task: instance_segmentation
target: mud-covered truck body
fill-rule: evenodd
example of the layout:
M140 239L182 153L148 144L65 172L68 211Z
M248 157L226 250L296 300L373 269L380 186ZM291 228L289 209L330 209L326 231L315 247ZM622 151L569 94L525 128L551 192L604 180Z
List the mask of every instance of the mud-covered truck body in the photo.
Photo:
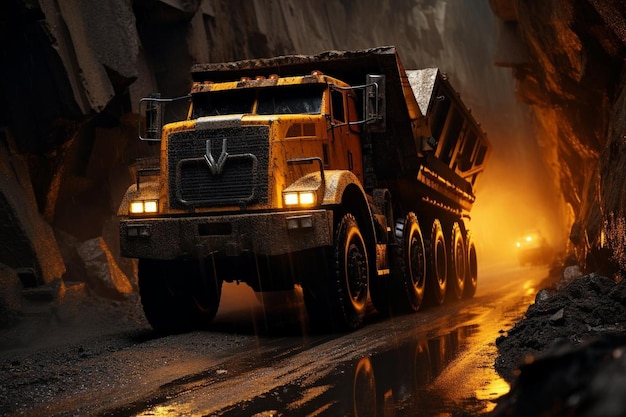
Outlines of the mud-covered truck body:
M218 309L223 282L244 282L260 293L293 289L300 285L310 322L328 329L353 329L361 325L369 299L380 313L417 312L425 298L441 304L445 298L473 297L477 282L476 249L469 232L468 216L475 199L475 183L487 160L490 147L487 138L444 75L436 69L405 71L393 46L366 50L324 53L316 56L291 56L194 66L187 119L163 125L164 106L172 101L158 98L142 99L141 139L160 141L159 165L138 170L136 183L129 188L119 208L122 255L138 259L139 288L144 310L151 325L161 332L177 332L210 323Z

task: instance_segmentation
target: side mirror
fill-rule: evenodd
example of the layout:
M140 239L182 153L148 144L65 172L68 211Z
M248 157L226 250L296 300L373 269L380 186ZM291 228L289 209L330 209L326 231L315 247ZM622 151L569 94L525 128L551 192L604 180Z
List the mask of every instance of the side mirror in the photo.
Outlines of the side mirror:
M370 131L382 132L386 130L386 117L385 82L385 76L381 74L368 74L366 77L366 81L364 103L364 118L367 126Z
M161 132L163 125L171 121L185 120L176 117L181 110L188 110L188 104L186 104L187 109L178 108L179 105L185 104L184 101L190 102L191 95L189 95L173 98L161 98L159 93L156 93L141 99L139 103L138 112L141 115L145 108L144 118L140 117L138 121L138 129L139 139L146 141L161 141ZM145 119L145 126L141 123Z
M139 121L138 131L140 140L151 141L160 141L161 137L161 130L163 122L162 108L159 93L155 93L148 97L140 99L138 111L141 116L143 106L145 109L145 128L142 129L141 117Z

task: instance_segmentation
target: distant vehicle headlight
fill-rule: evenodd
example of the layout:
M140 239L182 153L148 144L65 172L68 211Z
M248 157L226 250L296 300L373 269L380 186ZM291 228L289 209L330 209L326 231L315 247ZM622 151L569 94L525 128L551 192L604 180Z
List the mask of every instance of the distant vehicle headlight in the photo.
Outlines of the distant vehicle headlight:
M153 214L158 212L158 200L135 200L130 202L129 210L130 214L136 215L145 214Z

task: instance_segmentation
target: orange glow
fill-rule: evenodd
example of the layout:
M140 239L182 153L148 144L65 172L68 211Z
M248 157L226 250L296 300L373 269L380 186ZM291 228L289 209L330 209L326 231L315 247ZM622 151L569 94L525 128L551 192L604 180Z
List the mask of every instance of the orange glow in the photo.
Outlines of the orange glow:
M529 230L538 230L552 248L559 252L565 249L572 220L572 216L552 178L552 174L543 161L545 150L538 146L529 122L525 124L523 120L516 120L513 126L496 127L503 122L493 121L485 121L489 127L488 134L493 146L493 151L485 171L480 178L477 185L477 198L471 213L471 220L469 227L476 241L479 264L492 264L497 263L518 264L517 249L523 245L529 236L522 235Z
M533 281L529 280L524 283L523 288L525 291L525 295L531 295L536 293L536 289L534 285L533 286Z
M480 400L484 400L488 401L487 405L484 412L490 412L494 409L497 404L495 401L500 397L508 393L510 389L509 384L505 380L498 376L495 378L489 379L486 385L479 388L476 392L476 399Z

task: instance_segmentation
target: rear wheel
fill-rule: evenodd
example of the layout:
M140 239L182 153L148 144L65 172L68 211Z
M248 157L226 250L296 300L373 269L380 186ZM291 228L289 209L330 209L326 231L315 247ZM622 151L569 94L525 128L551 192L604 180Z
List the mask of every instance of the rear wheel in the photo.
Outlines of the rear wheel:
M455 222L452 227L450 245L449 270L449 281L452 288L452 294L455 300L459 300L463 297L466 278L466 273L467 255L464 237L461 228L458 223Z
M430 238L426 243L427 253L427 286L426 293L434 304L442 304L445 299L447 287L447 254L443 231L440 221L436 219L432 223Z
M309 276L303 284L304 298L310 321L313 327L336 330L352 330L358 328L362 323L365 313L368 293L369 277L369 263L365 243L355 218L350 214L345 214L338 224L335 237L335 243L329 256L330 262L325 274L317 277Z
M405 218L397 222L395 231L397 246L393 248L392 261L392 288L393 310L398 313L417 312L422 304L424 298L426 279L426 257L423 236L416 215L411 211Z
M467 264L465 282L464 294L464 298L470 298L474 296L477 289L477 258L476 247L474 242L470 233L467 233L466 241L467 255Z
M179 333L207 326L213 320L218 310L221 294L221 281L214 278L212 273L206 271L206 263L202 261L171 261L140 259L138 272L139 290L144 312L149 323L157 332L166 334Z

